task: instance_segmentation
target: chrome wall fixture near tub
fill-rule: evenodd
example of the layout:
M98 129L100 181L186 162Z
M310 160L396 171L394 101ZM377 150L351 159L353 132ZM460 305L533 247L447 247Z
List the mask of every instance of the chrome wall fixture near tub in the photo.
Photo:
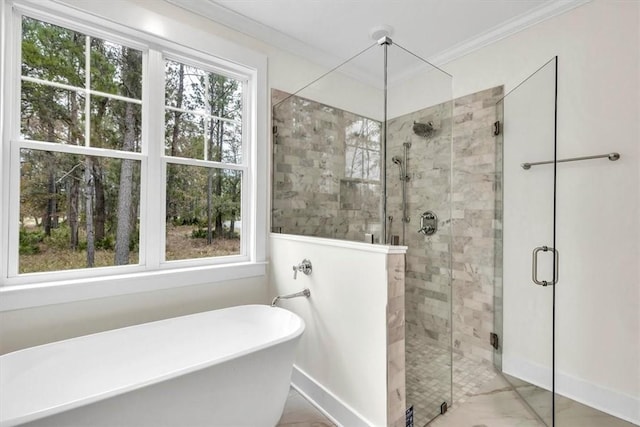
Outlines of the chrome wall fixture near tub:
M306 326L300 317L284 309L259 305L246 305L184 316L85 336L26 349L0 356L0 427L20 425L35 426L126 426L137 427L225 425L244 426L274 426L280 418L288 394L296 345Z

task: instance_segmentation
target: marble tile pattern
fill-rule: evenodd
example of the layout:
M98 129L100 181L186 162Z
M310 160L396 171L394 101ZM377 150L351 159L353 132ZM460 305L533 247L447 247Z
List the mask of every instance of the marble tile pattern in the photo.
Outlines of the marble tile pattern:
M387 326L387 413L388 427L405 427L406 396L405 349L405 322L404 279L405 269L404 254L389 254L387 258L388 283Z
M380 154L380 123L343 110L273 89L272 93L273 149L273 170L272 231L283 233L361 241L365 238L365 232L379 236L381 203L379 160Z
M502 86L479 92L454 100L453 113L454 128L453 133L452 240L452 291L453 351L468 358L489 364L493 364L494 352L489 342L489 334L496 330L494 323L495 305L500 305L502 269L501 258L502 226L502 176L501 171L502 137L494 135L493 123L498 119L497 103L503 96Z
M423 334L439 343L445 348L450 348L451 276L451 212L450 205L451 169L451 125L452 103L448 102L392 119L388 122L387 147L387 214L393 218L388 232L392 235L398 235L401 244L408 246L406 261L405 292L407 333ZM395 156L404 159L404 144L410 145L407 157L406 174L409 178L406 182L407 214L409 222L403 223L402 200L402 182L399 178L398 167L391 159ZM431 236L426 236L418 232L421 214L428 210L432 211L438 216L438 232ZM436 130L433 135L427 138L416 135L413 131L414 122L425 123L432 122Z
M493 380L498 374L492 366L451 352L426 336L422 335L407 335L407 352L413 355L407 359L406 370L407 374L406 387L407 400L414 408L414 419L418 420L421 424L436 417L440 414L440 405L445 401L454 406L460 405L487 383Z
M407 347L406 370L407 376L406 383L407 405L413 407L414 425L421 426L440 414L440 405L445 401L450 404L452 395L451 374L452 359L449 349L440 346L437 342L422 334L407 333Z
M446 355L452 348L457 360L484 364L485 371L491 364L494 355L487 336L494 330L494 304L500 305L501 292L494 293L494 285L500 286L501 269L500 260L496 255L501 239L501 175L496 165L500 164L501 138L493 136L493 127L498 111L495 104L502 95L502 87L490 89L393 119L388 122L387 173L387 214L393 218L388 233L399 236L408 248L404 270L404 313L397 312L398 299L392 296L397 282L393 276L394 268L389 267L388 354L388 406L390 425L402 424L405 407L418 400L437 405L433 408L415 409L430 416L444 400L451 404L451 358L433 357L422 364L415 362L422 357L405 336L423 337ZM377 180L354 179L348 176L348 138L356 122L364 119L350 113L302 98L292 97L278 104L287 94L273 89L274 159L272 226L279 232L356 240L362 240L364 233L379 234L380 189ZM407 209L409 221L403 225L401 183L391 157L403 155L404 145L409 145L407 171ZM418 233L420 214L430 209L438 215L438 232L430 237ZM433 123L436 132L427 137L415 135L412 128L414 122ZM399 361L400 354L406 358L406 396L400 381L405 367ZM375 160L369 165L360 164L359 171L369 168L369 177L376 177ZM416 383L433 398L425 400L417 395ZM468 392L476 386L458 385L459 389ZM364 147L376 146L369 135Z
M469 397L467 401L458 405L454 404L450 411L434 420L429 426L434 427L546 427L522 401L518 395L502 376L498 375Z
M409 221L404 228L404 244L408 245L406 283L406 320L408 332L424 334L446 348L452 345L457 354L491 364L493 360L493 350L489 343L489 333L493 331L494 282L501 276L499 260L494 256L501 237L501 196L500 175L497 166L501 152L500 139L493 136L493 124L496 120L496 103L502 96L502 87L497 87L463 97L390 120L389 125L387 174L388 196L387 213L395 218L390 233L402 235L401 185L390 159L394 156L403 157L404 144L409 144L407 172L407 190ZM439 231L430 237L417 233L421 214L428 210L434 211L439 219ZM432 122L436 130L433 135L426 137L417 136L412 129L414 122L426 123Z
M450 404L462 396L458 391L467 392L475 388L481 380L466 385L458 380L465 376L460 364L464 361L474 365L473 369L486 373L484 380L492 376L493 350L489 343L489 333L494 331L494 285L500 285L501 270L500 259L495 256L501 240L501 177L500 173L501 139L492 134L497 115L496 104L503 94L502 86L476 93L392 119L388 122L387 175L387 214L393 217L390 234L399 236L402 244L408 246L405 283L406 333L407 406L414 406L415 424L423 424L438 414L441 402ZM402 220L402 183L391 160L393 156L403 157L407 145L406 181L408 222ZM429 209L438 215L438 233L429 236L418 233L421 214ZM435 132L427 137L413 133L414 122L434 124ZM448 354L452 349L456 360L453 364ZM451 368L455 371L453 390Z

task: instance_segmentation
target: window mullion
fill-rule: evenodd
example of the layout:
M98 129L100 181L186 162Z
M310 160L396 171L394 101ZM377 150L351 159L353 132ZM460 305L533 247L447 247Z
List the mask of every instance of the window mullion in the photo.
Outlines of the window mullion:
M249 83L245 80L242 84L242 111L243 123L241 127L241 148L242 164L247 167L246 172L243 172L241 182L241 206L243 229L242 238L243 255L248 256L252 261L256 259L255 222L257 216L256 207L256 196L254 190L254 184L256 165L256 160L254 154L256 146L248 142L252 139L251 133L254 123L246 119L252 117L250 110L253 106L251 102ZM251 127L246 125L251 123Z
M138 161L142 160L143 155L139 153L117 150L110 150L101 148L80 146L68 144L64 144L47 141L37 141L26 139L18 139L12 140L12 144L16 144L21 148L26 148L36 150L73 154L94 156L101 157L119 159L129 159Z
M10 210L9 215L9 220L11 225L9 228L9 241L19 242L19 228L14 225L19 223L20 213L20 206L19 202L20 196L20 187L15 185L10 188L9 197L10 202L9 205ZM10 159L11 165L9 182L20 182L20 160L19 156L20 150L16 143L10 145ZM19 245L15 245L10 248L8 256L8 277L14 277L18 275L19 251Z
M0 71L6 74L1 100L3 105L4 122L2 126L2 186L1 192L3 201L1 219L2 229L0 233L2 248L0 252L2 256L2 279L7 276L16 276L18 269L18 248L15 244L10 246L8 242L17 242L19 238L19 228L12 225L17 224L19 216L19 205L13 201L19 200L19 186L9 184L20 180L20 174L16 167L19 162L14 154L14 144L7 141L19 134L20 126L20 96L21 92L20 81L21 64L17 58L21 58L21 36L22 30L21 17L18 13L13 16L8 13L5 17L1 17L3 27L6 23L8 28L13 28L13 31L6 31L3 35L6 51L5 63L0 64L5 67ZM13 27L9 24L13 19Z
M183 108L179 108L168 105L165 105L165 108L170 111L179 112L190 114L196 116L201 116L213 120L218 121L235 124L242 124L242 120L231 119L222 117L199 110L192 110Z
M20 80L47 86L49 86L76 92L84 94L88 93L91 95L103 97L107 98L141 105L142 101L141 100L118 95L85 88L81 88L66 84L53 81L49 81L23 75Z
M162 55L159 51L149 50L146 59L143 63L143 151L147 156L146 168L148 173L143 181L142 204L141 239L141 247L145 247L144 254L148 269L155 269L159 267L164 257L165 237L165 209L166 169L162 161L164 146L164 62Z
M85 36L85 146L89 147L90 143L91 135L90 137L91 129L90 117L91 109L90 99L91 75L91 41L89 36Z
M167 163L172 164L177 164L193 166L212 168L234 170L239 170L245 172L249 169L247 165L243 164L236 164L195 159L184 157L177 157L165 156L164 158Z
M209 126L213 126L213 122L210 123L210 119L206 117L203 118L204 124L204 133L203 137L204 147L204 160L211 160L211 153L209 153L209 143L208 139L209 131ZM206 73L205 76L205 96L204 94L206 112L211 112L210 99L210 84L209 73Z

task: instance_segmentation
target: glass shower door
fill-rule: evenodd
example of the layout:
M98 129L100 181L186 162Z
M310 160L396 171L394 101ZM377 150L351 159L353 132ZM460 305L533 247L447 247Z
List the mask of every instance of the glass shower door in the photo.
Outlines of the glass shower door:
M387 99L386 202L388 241L407 246L405 277L405 357L407 426L423 427L447 410L452 404L452 274L451 263L452 253L451 210L453 106L452 95L452 76L416 56L406 49L400 39L388 48L389 75Z
M506 95L498 104L498 116L502 118L496 127L503 139L502 199L497 202L502 205L503 244L502 253L502 283L496 283L496 326L502 330L495 360L497 366L525 401L548 426L554 426L554 326L555 288L558 278L558 252L555 244L556 182L556 137L557 57L551 60Z

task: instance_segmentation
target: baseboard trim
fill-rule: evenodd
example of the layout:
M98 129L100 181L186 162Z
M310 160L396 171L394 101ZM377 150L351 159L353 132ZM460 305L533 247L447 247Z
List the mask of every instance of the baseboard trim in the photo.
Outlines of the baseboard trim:
M325 388L309 375L294 365L292 373L292 386L302 395L315 406L328 418L339 427L347 426L350 427L372 427L373 425L356 411L331 392Z
M558 370L556 374L556 390L558 394L616 417L640 426L640 398L615 391L572 376ZM503 355L503 372L548 390L551 376L550 369L546 367L523 360L510 358L505 359Z
M591 407L637 425L640 425L640 399L579 379L563 373L558 373L556 378L558 393L564 396Z

